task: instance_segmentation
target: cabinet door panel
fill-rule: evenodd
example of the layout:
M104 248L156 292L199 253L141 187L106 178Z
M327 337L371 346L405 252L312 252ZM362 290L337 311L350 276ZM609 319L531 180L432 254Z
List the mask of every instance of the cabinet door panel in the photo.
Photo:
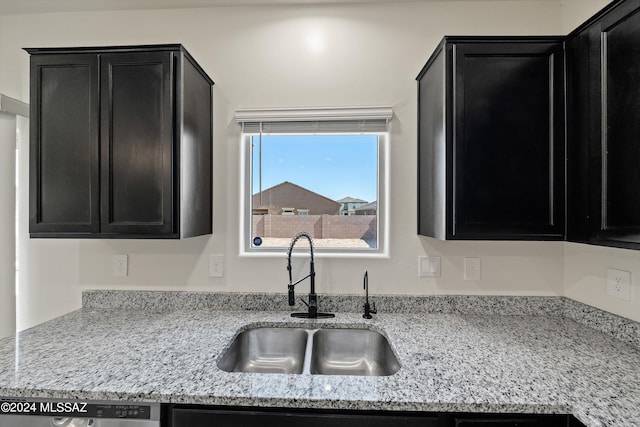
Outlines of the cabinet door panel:
M532 45L518 43L490 45L462 45L456 49L456 83L454 88L456 129L454 141L456 157L455 168L455 217L453 233L459 237L470 237L474 235L515 236L535 235L561 238L563 234L563 160L562 127L564 111L562 105L563 89L562 48L558 45Z
M637 138L640 133L640 49L640 11L602 30L602 97L604 101L602 115L603 190L602 199L602 231L611 235L622 234L629 240L640 243L640 167L640 143Z
M96 55L84 54L67 55L47 55L31 58L31 113L30 198L30 233L47 232L95 233L99 231L99 188L98 153L99 149L98 130L98 61Z
M102 110L102 174L103 178L102 209L102 233L155 234L169 234L173 231L174 217L172 200L174 183L173 171L173 73L172 54L164 52L150 53L123 53L103 55L101 60Z

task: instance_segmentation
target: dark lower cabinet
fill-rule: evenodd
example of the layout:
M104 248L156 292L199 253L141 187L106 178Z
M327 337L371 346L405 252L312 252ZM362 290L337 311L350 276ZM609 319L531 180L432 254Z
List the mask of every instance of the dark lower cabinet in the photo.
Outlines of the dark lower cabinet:
M54 237L181 238L211 233L212 211L212 81L180 44L135 47L26 49L31 55L30 233L32 237Z
M246 410L188 409L177 408L172 410L171 421L171 427L283 427L396 427L444 427L448 425L443 417L436 415L413 413L355 412L357 411L346 412L283 410Z
M559 37L445 37L418 76L418 116L419 129L418 158L418 234L443 239L526 240L564 240L564 65L563 39Z
M578 420L573 416L570 416L569 419L568 426L571 427L585 427L585 425Z
M567 61L568 171L567 238L571 241L618 247L640 249L640 146L640 17L640 0L626 0L615 2L567 37Z
M568 424L568 417L555 415L520 415L514 414L510 415L486 414L463 414L454 416L454 424L448 424L452 427L566 427Z
M575 418L565 415L487 414L449 413L400 412L384 411L355 411L265 408L213 407L189 405L167 405L165 409L165 423L170 427L340 427L541 427L577 427L582 425ZM570 418L574 420L575 424L569 424Z

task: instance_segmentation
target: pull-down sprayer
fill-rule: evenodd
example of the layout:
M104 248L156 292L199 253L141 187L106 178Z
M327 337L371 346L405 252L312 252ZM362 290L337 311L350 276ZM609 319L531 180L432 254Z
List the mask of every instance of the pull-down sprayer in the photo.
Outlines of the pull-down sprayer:
M294 286L308 278L310 278L310 292L308 298L308 303L301 298L301 300L308 308L308 312L304 313L305 312L292 313L291 316L301 318L331 318L336 316L330 313L320 313L317 311L318 307L317 302L317 296L315 292L315 270L314 265L313 242L311 236L306 232L298 232L292 239L288 249L287 259L288 258L287 268L289 276L288 293L288 302L291 307L295 304L295 299ZM298 240L303 237L308 238L310 249L310 273L306 276L298 280L294 284L292 277L292 272L291 259L293 249Z

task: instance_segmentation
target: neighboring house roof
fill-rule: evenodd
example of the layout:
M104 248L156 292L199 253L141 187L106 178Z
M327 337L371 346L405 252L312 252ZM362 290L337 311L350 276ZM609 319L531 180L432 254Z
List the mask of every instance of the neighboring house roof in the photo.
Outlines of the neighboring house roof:
M339 203L367 203L367 201L360 199L348 196L336 201Z
M377 210L377 201L373 201L375 202L368 203L364 205L360 206L355 209L356 211L360 211Z
M262 191L262 204L260 204L260 193L257 193L252 196L253 209L268 210L268 214L281 214L283 208L308 209L308 215L317 215L326 214L333 215L338 214L341 204L326 197L291 182L286 181Z

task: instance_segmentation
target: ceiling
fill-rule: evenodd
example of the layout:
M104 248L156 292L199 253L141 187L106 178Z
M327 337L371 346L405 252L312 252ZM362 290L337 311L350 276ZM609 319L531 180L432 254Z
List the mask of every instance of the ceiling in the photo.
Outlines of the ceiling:
M306 5L319 4L388 3L437 1L439 0L0 0L0 15L59 12L86 11L129 10L194 8L218 6L258 6L281 5Z

